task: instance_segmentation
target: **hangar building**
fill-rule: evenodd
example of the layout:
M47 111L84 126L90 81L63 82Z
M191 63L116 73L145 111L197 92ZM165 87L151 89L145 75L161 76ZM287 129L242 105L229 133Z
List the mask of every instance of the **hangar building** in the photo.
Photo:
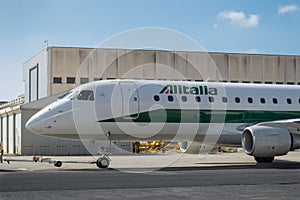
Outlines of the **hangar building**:
M123 78L142 79L205 81L230 82L239 83L294 84L300 84L300 56L221 53L190 52L176 51L146 50L114 49L62 47L48 47L38 53L23 64L23 79L25 83L25 95L15 100L0 105L0 140L3 144L4 152L8 154L37 155L78 155L87 154L91 151L96 151L99 145L106 146L110 145L107 141L100 144L94 141L87 141L86 146L79 141L69 141L60 139L46 138L33 134L25 129L25 125L28 119L36 112L57 98L62 93L78 85L97 80ZM117 143L124 149L131 149L130 144L124 143ZM122 153L117 149L113 149L113 153ZM218 67L219 73L215 70L214 65Z

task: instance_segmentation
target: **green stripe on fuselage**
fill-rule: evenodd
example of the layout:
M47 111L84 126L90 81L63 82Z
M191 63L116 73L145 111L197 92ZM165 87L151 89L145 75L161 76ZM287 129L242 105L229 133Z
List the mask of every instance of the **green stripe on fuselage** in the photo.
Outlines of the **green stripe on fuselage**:
M224 123L257 123L261 122L287 119L300 118L300 111L274 111L252 110L226 110L228 111L220 110L192 110L170 109L160 109L151 111L143 112L129 116L114 118L103 120L99 120L99 122L134 122L147 123L151 122L162 123Z

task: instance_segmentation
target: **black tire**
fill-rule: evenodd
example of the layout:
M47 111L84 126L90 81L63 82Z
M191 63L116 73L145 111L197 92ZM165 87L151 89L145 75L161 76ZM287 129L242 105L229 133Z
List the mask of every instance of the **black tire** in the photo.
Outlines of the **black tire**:
M110 163L109 159L108 159L105 157L100 157L102 158L98 158L96 163L97 167L102 168L108 168L108 167Z
M62 162L60 161L58 161L54 163L54 166L57 167L61 167L62 166Z
M257 163L269 163L273 162L274 158L275 157L254 157Z

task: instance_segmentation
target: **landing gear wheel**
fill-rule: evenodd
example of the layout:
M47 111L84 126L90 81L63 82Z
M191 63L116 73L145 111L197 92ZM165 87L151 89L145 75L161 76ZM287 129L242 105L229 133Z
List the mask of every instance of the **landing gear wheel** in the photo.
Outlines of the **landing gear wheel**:
M254 157L257 163L269 163L273 162L274 158L275 157Z
M102 168L107 168L108 167L110 163L109 159L105 157L100 157L102 158L98 158L96 162L97 167Z
M54 164L55 167L61 167L62 166L62 162L60 161L56 161Z

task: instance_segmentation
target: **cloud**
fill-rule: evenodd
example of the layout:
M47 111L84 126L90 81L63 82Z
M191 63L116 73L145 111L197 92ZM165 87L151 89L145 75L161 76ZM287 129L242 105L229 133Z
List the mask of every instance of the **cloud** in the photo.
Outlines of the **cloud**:
M238 25L242 27L250 28L251 27L255 27L259 24L260 16L258 15L251 14L247 16L244 12L240 11L241 12L231 11L224 11L219 13L218 12L218 17L228 20L232 23Z
M297 5L287 5L283 6L279 6L278 9L278 13L279 15L290 14L290 13L298 11L299 9Z

